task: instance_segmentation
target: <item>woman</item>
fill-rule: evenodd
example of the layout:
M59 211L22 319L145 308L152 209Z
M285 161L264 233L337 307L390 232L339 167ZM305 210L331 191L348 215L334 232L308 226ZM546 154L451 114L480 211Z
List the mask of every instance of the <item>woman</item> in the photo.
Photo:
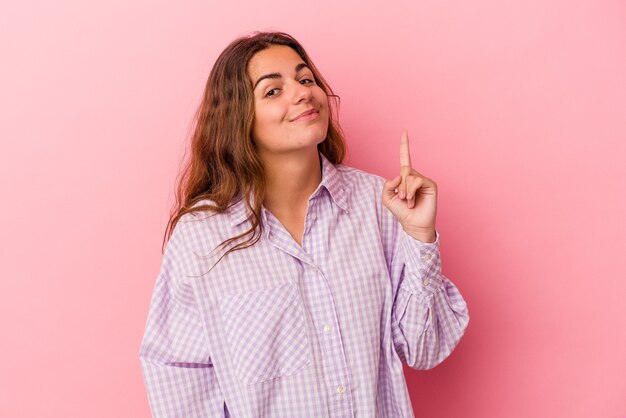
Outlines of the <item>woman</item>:
M452 282L442 275L435 224L437 184L411 168L407 133L402 133L400 175L390 181L341 164L344 154L344 139L328 99L336 97L300 44L286 33L258 33L235 40L219 56L208 79L192 142L192 154L177 192L177 205L168 224L169 235L139 354L153 416L161 417L413 417L401 362L415 369L429 369L440 363L454 350L469 322L466 303Z

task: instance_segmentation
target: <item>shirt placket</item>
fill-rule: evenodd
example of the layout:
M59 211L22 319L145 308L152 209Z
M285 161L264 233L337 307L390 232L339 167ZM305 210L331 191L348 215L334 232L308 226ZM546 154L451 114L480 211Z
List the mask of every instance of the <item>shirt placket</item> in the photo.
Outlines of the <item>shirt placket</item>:
M329 412L331 417L351 417L351 387L349 381L347 364L333 297L327 279L322 271L313 264L304 276L305 285L309 290L308 294L311 300L320 302L310 304L310 311L313 317L321 346L321 357L329 402Z
M305 269L300 283L304 300L310 313L321 345L320 349L322 366L327 395L329 416L334 418L353 417L352 396L347 363L331 286L320 265L315 262L315 256L318 251L315 238L315 231L329 226L320 224L318 213L322 210L321 205L330 204L329 197L321 193L310 200L305 219L304 231L301 248L289 233L276 218L272 219L270 225L273 231L270 235L274 237L273 244L278 248L293 256Z
M304 283L307 287L311 300L309 304L321 345L322 361L329 404L329 413L331 417L352 417L351 390L346 359L334 299L329 281L319 265L315 264L314 260L323 257L315 253L317 249L315 242L315 231L329 227L320 223L329 220L319 219L317 214L322 212L324 208L321 206L331 204L329 196L322 193L309 203L305 232L303 238L304 247L308 250L312 263L310 267L304 276Z
M293 256L298 262L303 264L304 272L300 285L303 289L303 297L313 320L321 345L321 359L327 394L329 416L333 418L353 417L351 390L346 359L334 300L329 282L320 266L315 263L315 241L313 235L316 229L327 227L318 223L317 212L321 209L318 205L329 204L322 199L317 198L310 201L305 220L305 228L302 241L304 246L300 247L289 233L274 216L269 216L270 242L279 249Z

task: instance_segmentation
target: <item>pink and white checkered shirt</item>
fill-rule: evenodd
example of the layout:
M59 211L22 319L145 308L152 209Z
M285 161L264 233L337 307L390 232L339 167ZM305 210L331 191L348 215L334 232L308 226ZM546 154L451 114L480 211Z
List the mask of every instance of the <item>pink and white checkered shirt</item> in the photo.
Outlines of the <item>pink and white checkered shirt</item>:
M269 210L261 210L265 227L261 239L252 247L230 253L205 275L216 259L205 257L222 241L249 229L244 203L240 201L223 214L193 213L182 217L169 240L156 281L139 356L153 417L313 418L330 417L414 417L401 362L415 369L431 369L449 356L461 338L469 322L467 305L455 285L441 273L438 231L435 243L424 243L410 237L382 203L383 178L348 166L331 164L321 153L322 182L309 199L301 247Z

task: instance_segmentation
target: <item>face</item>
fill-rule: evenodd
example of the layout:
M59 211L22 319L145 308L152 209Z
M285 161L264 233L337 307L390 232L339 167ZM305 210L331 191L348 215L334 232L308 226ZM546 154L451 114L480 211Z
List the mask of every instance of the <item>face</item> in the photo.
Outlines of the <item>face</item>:
M312 71L308 68L298 53L288 46L274 45L255 54L250 60L248 66L248 74L254 86L254 93L255 114L252 131L252 138L261 154L287 153L308 148L313 149L326 138L329 120L329 112L327 96L315 82Z

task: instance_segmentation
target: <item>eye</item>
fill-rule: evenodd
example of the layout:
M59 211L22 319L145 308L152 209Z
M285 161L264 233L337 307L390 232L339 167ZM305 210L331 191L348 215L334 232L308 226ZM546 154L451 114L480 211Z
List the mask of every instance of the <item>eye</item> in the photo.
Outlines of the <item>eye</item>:
M276 94L274 93L272 93L276 90L280 90L276 88L269 90L265 95L265 97L272 97Z
M312 80L307 78L307 79L300 80L300 83L303 84L316 83ZM304 82L309 82L307 83L302 83Z

